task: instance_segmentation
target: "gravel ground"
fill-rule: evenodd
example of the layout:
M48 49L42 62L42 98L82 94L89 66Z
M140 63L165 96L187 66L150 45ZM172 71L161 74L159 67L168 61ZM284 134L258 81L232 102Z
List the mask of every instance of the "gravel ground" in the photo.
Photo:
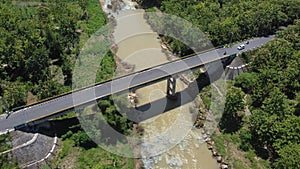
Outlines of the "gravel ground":
M235 58L231 63L229 66L236 67L240 66L244 64L240 57L239 56L235 57Z
M39 160L45 157L48 153L52 147L53 143L53 138L40 134L39 134L36 141L33 143L27 146L13 151L13 156L17 161L19 165L19 166L24 167L32 162ZM18 131L17 135L18 137L15 136L13 142L17 143L18 142L22 144L23 143L27 141L22 141L22 138L30 140L33 136L35 134L27 133L26 133Z
M15 147L16 147L29 141L33 138L34 134L35 133L27 133L19 131L15 131L11 133L12 138L13 138L12 142L12 146Z
M225 79L227 80L231 80L233 79L240 74L246 71L247 69L248 68L236 69L230 69L226 67L225 72ZM236 57L231 63L231 64L227 66L234 67L238 67L244 64L240 58L238 57Z

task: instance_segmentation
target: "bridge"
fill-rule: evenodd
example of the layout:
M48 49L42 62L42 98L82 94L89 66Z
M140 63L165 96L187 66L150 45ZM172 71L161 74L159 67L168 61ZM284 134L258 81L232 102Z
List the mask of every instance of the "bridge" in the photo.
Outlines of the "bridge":
M120 77L92 86L88 87L60 96L23 108L11 113L7 118L0 118L0 131L21 127L28 124L32 125L60 115L63 113L73 109L74 107L83 105L91 102L97 99L103 98L113 94L128 90L137 88L164 80L167 80L168 85L166 93L170 97L174 97L176 92L176 79L177 75L191 70L203 67L205 65L220 62L220 60L225 61L242 52L247 51L262 46L274 38L274 35L271 36L252 39L244 50L237 50L238 44L228 48L214 49L185 58L181 60L177 60L160 65L124 76ZM226 55L223 54L226 50Z

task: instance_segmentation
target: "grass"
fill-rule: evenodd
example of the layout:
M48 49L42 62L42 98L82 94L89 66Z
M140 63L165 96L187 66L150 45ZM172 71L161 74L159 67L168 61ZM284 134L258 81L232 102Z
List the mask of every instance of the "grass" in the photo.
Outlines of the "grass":
M260 167L259 168L256 158L255 160L256 155L254 151L252 150L250 151L245 154L245 158L249 159L251 163L251 168L254 169L259 169Z
M83 29L83 32L80 37L80 47L83 47L85 42L87 41L90 36L107 23L106 15L105 14L101 9L101 8L100 4L98 0L89 0L88 3L86 10L87 10L88 15L88 19L80 23L79 24L82 29Z
M103 58L100 65L99 69L97 70L96 77L95 81L97 82L101 82L110 79L112 79L114 75L114 73L117 67L113 57L113 53L112 52L108 52Z
M223 136L218 136L215 134L214 133L211 137L213 141L214 140L216 148L218 152L219 153L224 156L225 154L226 156L226 151L225 140L221 137Z
M270 165L268 161L261 159L257 158L254 150L252 150L248 151L245 155L245 158L249 159L251 162L251 168L254 169L266 168L270 168Z
M109 169L120 168L129 169L133 168L134 164L134 163L133 159L121 157L106 151L100 147L96 147L88 149L85 149L81 147L74 146L74 142L71 138L67 138L69 139L64 140L59 152L58 158L56 161L56 167L61 167L61 165L65 165L69 162L71 161L73 166L71 167L74 168L82 169L95 168L104 168Z
M95 168L100 165L103 167L101 168L121 168L128 169L133 168L133 159L128 159L120 157L116 155L110 153L105 150L102 149L98 147L97 148L93 148L87 151L82 152L79 157L78 160L80 169L81 168Z
M227 147L228 143L233 143L237 145L241 142L240 141L238 133L234 133L230 134L223 134L219 135L213 134L212 136L212 140L214 140L216 147L217 151L222 155L224 156L228 156L228 147L229 149L228 145Z
M41 169L51 169L49 166L45 165L41 167L43 168Z
M211 86L206 86L208 87L204 87L200 92L200 96L203 101L204 104L206 109L210 109L211 101L211 93L210 89L211 91Z
M231 140L230 141L235 144L237 145L241 143L241 141L239 137L238 133L233 133L229 135L229 136Z
M60 151L58 158L59 156L59 159L63 159L65 157L69 154L71 154L72 151L70 150L74 150L73 145L74 147L74 141L70 139L68 139L64 141L61 149L61 153Z
M67 113L65 114L55 118L52 120L60 120L69 119L75 117L77 117L77 113L75 111L71 111L73 112Z
M256 156L254 152L255 151L250 151L245 154L245 158L249 159L252 163L255 162L255 156Z
M233 168L242 169L251 169L246 165L245 164L243 161L236 158L233 158L233 162L232 165L233 163Z

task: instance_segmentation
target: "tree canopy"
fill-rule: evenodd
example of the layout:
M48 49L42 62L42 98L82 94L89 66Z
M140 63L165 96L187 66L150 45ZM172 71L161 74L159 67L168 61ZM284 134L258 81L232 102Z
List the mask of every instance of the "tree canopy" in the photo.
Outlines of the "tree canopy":
M41 99L56 95L69 90L72 80L72 75L73 63L79 54L81 37L84 33L89 35L96 31L95 27L103 24L102 19L106 17L100 18L95 25L95 17L99 17L99 11L87 16L86 8L89 4L87 0L65 1L48 0L39 5L20 5L11 1L0 1L0 29L1 33L0 42L0 78L1 84L0 89L0 94L3 98L10 108L26 104L27 95L30 91L37 99ZM56 78L57 74L53 70L58 68L62 71L62 75ZM88 19L92 26L84 26ZM87 32L82 33L82 29Z
M255 0L246 0L242 1L236 0L186 0L182 1L172 0L163 0L151 1L151 3L145 0L138 0L139 4L148 7L153 5L159 8L163 12L183 18L187 20L204 32L211 41L214 46L218 46L246 39L257 36L262 36L272 34L281 26L286 26L293 23L295 19L299 19L300 13L298 6L300 6L300 1L296 0L267 0L263 1ZM192 52L190 49L183 44L172 38L165 38L172 48L173 52L182 56ZM172 25L173 20L163 20L161 24ZM190 25L181 25L187 29L189 29ZM156 24L153 28L154 29L158 28Z
M221 119L220 124L221 129L222 129L226 132L233 132L238 130L242 125L242 119L244 115L244 111L245 107L244 98L245 94L242 92L240 88L232 87L230 87L227 91L226 100L224 110L224 112Z
M267 150L268 158L276 162L272 165L277 168L297 168L299 167L296 161L299 161L299 155L295 152L298 152L300 141L300 124L299 107L300 75L299 66L300 68L299 43L300 23L297 19L294 25L289 26L284 30L277 33L276 39L272 41L262 48L246 53L246 60L252 62L249 67L249 72L242 74L236 78L234 85L249 93L252 101L250 104L251 115L249 121L249 126L252 138L251 142L253 146L259 154L262 149Z

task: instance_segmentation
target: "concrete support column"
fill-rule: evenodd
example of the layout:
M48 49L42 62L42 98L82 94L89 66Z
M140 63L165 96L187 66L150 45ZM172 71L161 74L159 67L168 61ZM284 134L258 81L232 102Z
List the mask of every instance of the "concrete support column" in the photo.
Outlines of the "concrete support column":
M171 99L176 99L176 79L175 77L171 77L167 79L167 97Z

